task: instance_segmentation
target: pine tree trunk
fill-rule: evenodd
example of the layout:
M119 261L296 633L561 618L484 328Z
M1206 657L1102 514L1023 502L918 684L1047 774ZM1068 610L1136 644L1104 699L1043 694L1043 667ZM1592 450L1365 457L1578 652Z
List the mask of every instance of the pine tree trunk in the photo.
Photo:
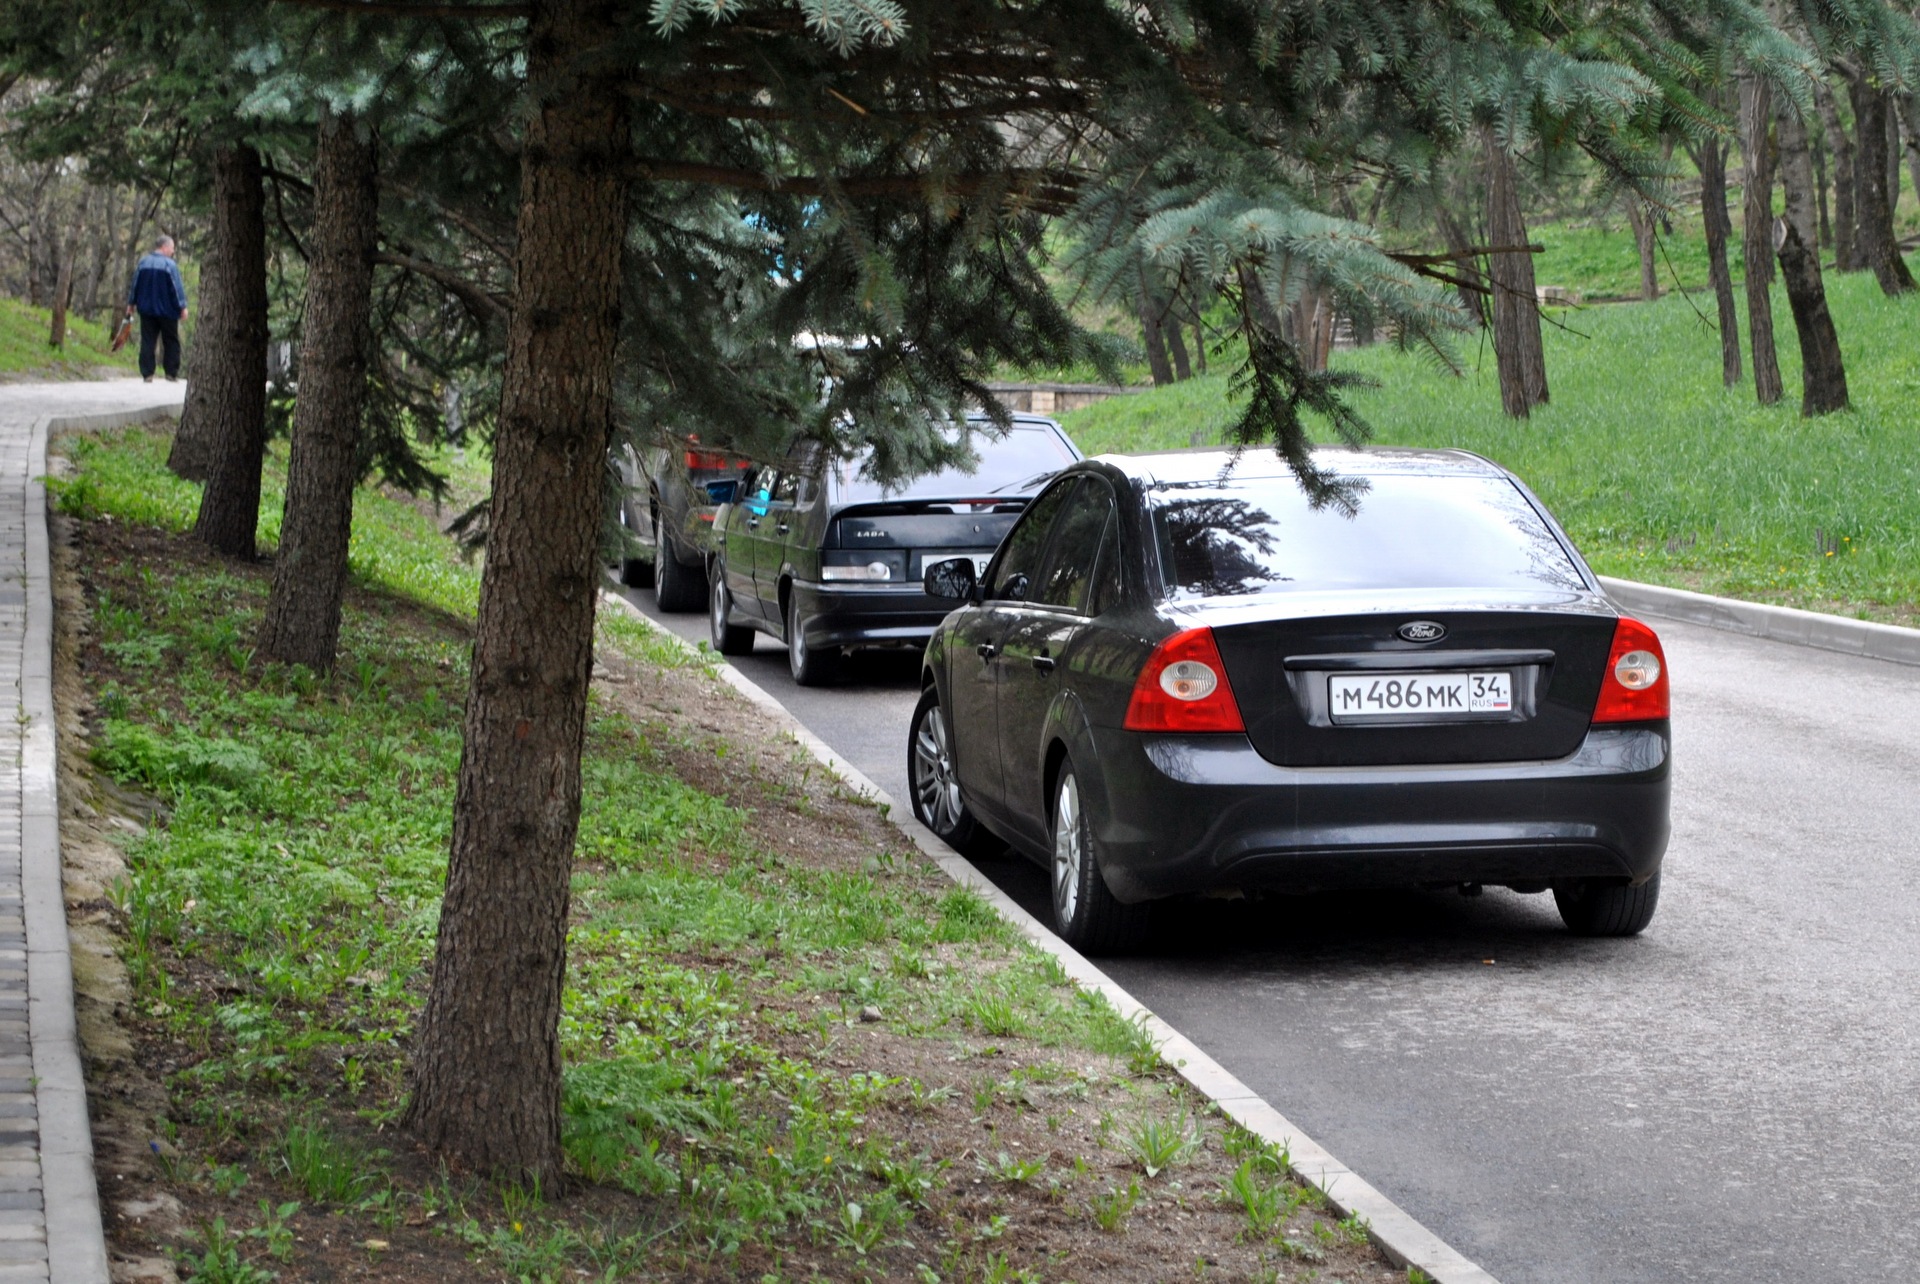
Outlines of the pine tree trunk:
M1171 354L1176 381L1186 381L1192 377L1192 368L1182 331L1182 325L1175 303L1162 312L1161 331Z
M1896 245L1888 181L1890 145L1888 139L1890 94L1859 77L1849 82L1856 127L1858 154L1856 160L1856 204L1859 242L1857 247L1864 265L1873 271L1884 294L1891 297L1912 290L1917 286Z
M1823 130L1809 128L1807 132L1814 174L1814 188L1818 220L1818 239L1816 249L1831 247L1833 238L1828 193L1828 180Z
M1709 275L1716 302L1723 359L1723 383L1730 388L1738 383L1742 373L1738 318L1728 260L1728 244L1732 228L1726 205L1726 151L1718 139L1710 136L1704 144L1690 152L1702 179L1702 216L1709 261Z
M613 357L620 313L629 130L617 72L592 55L615 41L614 0L538 0L531 19L528 77L533 110L523 145L515 286L496 439L491 529L483 578L447 881L429 996L413 1042L406 1127L453 1168L557 1186L561 1179L559 1017L596 596L605 463L612 427Z
M1848 408L1849 398L1843 358L1826 301L1817 253L1803 238L1793 220L1783 216L1776 221L1775 236L1783 278L1799 339L1803 368L1803 417L1812 417Z
M262 657L329 671L334 665L347 572L354 489L358 478L357 454L372 339L370 313L377 226L377 146L371 135L359 137L353 116L323 112L318 129L314 168L313 221L300 362L301 377L292 430L285 508L271 594L257 644Z
M1783 391L1774 338L1770 292L1773 261L1770 242L1772 221L1771 198L1772 182L1769 140L1771 97L1768 84L1753 77L1740 79L1740 116L1744 166L1743 225L1744 291L1746 296L1756 398L1761 405L1772 405L1781 398Z
M1860 265L1857 248L1857 223L1853 145L1850 137L1841 124L1831 89L1825 80L1815 81L1815 99L1822 121L1827 150L1832 158L1833 201L1834 207L1832 238L1836 270L1843 272L1858 270Z
M244 319L229 315L227 299L234 260L230 247L235 231L228 224L235 216L231 203L216 201L201 266L195 342L186 348L184 373L186 381L184 402L167 462L170 470L188 480L205 481L211 474L231 359L229 353L235 334L244 328ZM130 253L138 252L146 222L135 210ZM214 158L218 178L221 154L237 165L234 153L222 152Z
M1531 254L1519 249L1490 255L1489 276L1492 288L1493 334L1503 408L1510 417L1528 418L1534 405L1547 403L1549 394ZM1488 179L1488 237L1494 248L1526 246L1527 232L1519 201L1517 172L1513 159L1489 131L1484 132Z
M1168 386L1175 381L1173 369L1169 361L1159 313L1144 267L1140 274L1141 292L1139 306L1139 318L1142 326L1144 346L1154 386Z
M1654 218L1651 210L1644 207L1637 197L1629 195L1626 199L1626 210L1638 254L1640 273L1640 296L1643 301L1656 301L1660 295L1657 271Z
M1909 93L1898 98L1899 119L1904 128L1904 153L1911 181L1917 198L1920 198L1920 94ZM1897 194L1893 204L1897 214L1898 202Z
M1800 245L1810 250L1817 245L1817 218L1814 195L1814 176L1807 127L1790 99L1776 103L1776 143L1779 182L1784 196L1784 215L1799 234Z
M1477 318L1482 328L1488 324L1486 296L1478 287L1487 285L1481 258L1470 254L1473 245L1467 233L1449 211L1443 208L1438 211L1438 219L1449 253L1455 256L1453 260L1454 274L1458 281L1456 291L1463 311Z
M254 557L265 441L265 375L268 338L264 194L261 158L252 146L234 145L218 148L214 160L214 236L221 244L221 312L216 325L203 325L196 339L203 350L196 368L209 399L205 409L206 477L194 534L217 552L241 559Z
M72 258L73 248L70 244L61 255L57 273L50 320L49 347L62 350L66 339L68 324L68 303L72 288L73 266Z

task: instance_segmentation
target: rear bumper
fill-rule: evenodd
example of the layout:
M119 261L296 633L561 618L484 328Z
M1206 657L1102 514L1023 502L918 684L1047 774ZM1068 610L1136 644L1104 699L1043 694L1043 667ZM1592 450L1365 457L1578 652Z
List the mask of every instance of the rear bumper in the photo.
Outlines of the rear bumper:
M1535 884L1566 878L1611 877L1640 883L1659 870L1669 835L1670 743L1668 723L1591 729L1576 753L1556 761L1401 767L1286 768L1263 759L1244 736L1153 736L1097 728L1092 733L1105 797L1088 812L1096 821L1102 867L1117 898L1134 901L1226 889L1308 890L1454 883Z
M791 589L809 648L888 645L923 646L956 604L950 599L930 597L918 584L823 584L795 581Z

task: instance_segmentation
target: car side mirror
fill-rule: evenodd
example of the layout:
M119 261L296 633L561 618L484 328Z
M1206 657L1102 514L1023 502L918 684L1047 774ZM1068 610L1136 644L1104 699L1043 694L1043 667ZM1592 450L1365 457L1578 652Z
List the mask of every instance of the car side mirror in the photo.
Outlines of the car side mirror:
M717 505L735 502L740 484L739 479L722 479L705 483L704 488L711 503Z
M923 587L926 594L933 597L970 601L978 600L980 587L972 558L961 557L948 559L928 564L923 572Z

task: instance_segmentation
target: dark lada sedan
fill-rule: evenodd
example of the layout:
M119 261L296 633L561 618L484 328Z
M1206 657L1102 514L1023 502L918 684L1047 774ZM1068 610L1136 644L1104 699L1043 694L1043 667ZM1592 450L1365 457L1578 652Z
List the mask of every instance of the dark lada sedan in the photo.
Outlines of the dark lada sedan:
M1204 892L1499 884L1524 892L1553 891L1564 922L1577 934L1633 935L1652 919L1669 827L1669 680L1656 634L1616 609L1558 526L1519 481L1489 461L1459 451L1319 451L1318 463L1363 485L1355 516L1310 506L1292 475L1270 455L1209 452L1088 460L1066 471L1030 504L981 575L971 560L929 565L926 590L960 601L930 641L908 747L912 804L921 821L956 846L987 830L1051 868L1056 930L1078 948L1115 951L1138 941L1152 900Z
M804 686L827 681L843 651L861 647L923 645L953 603L927 597L921 581L926 563L964 555L980 570L1031 498L1059 471L1082 456L1052 420L1016 416L1011 429L999 437L975 436L976 468L942 470L894 487L882 487L860 476L858 462L826 463L803 453L781 467L754 469L737 483L715 483L708 489L726 501L714 519L715 560L708 576L711 637L714 648L728 656L750 652L756 629L785 642L794 679Z

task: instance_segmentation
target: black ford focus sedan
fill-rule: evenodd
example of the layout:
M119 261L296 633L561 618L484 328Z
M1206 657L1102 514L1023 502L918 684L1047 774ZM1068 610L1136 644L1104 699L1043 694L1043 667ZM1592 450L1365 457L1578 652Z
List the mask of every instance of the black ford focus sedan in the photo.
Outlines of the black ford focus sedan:
M924 652L923 691L909 731L908 768L915 815L949 843L964 847L984 829L1050 868L1056 929L1072 945L1099 953L1139 943L1152 901L1193 893L1493 885L1553 894L1567 927L1582 935L1634 935L1653 917L1669 828L1669 683L1660 641L1648 626L1620 614L1557 524L1516 477L1464 451L1316 451L1318 465L1355 484L1356 512L1313 508L1286 466L1265 453L1190 452L1087 460L1065 471L1029 505L983 571L964 558L928 564L925 590L956 602Z

